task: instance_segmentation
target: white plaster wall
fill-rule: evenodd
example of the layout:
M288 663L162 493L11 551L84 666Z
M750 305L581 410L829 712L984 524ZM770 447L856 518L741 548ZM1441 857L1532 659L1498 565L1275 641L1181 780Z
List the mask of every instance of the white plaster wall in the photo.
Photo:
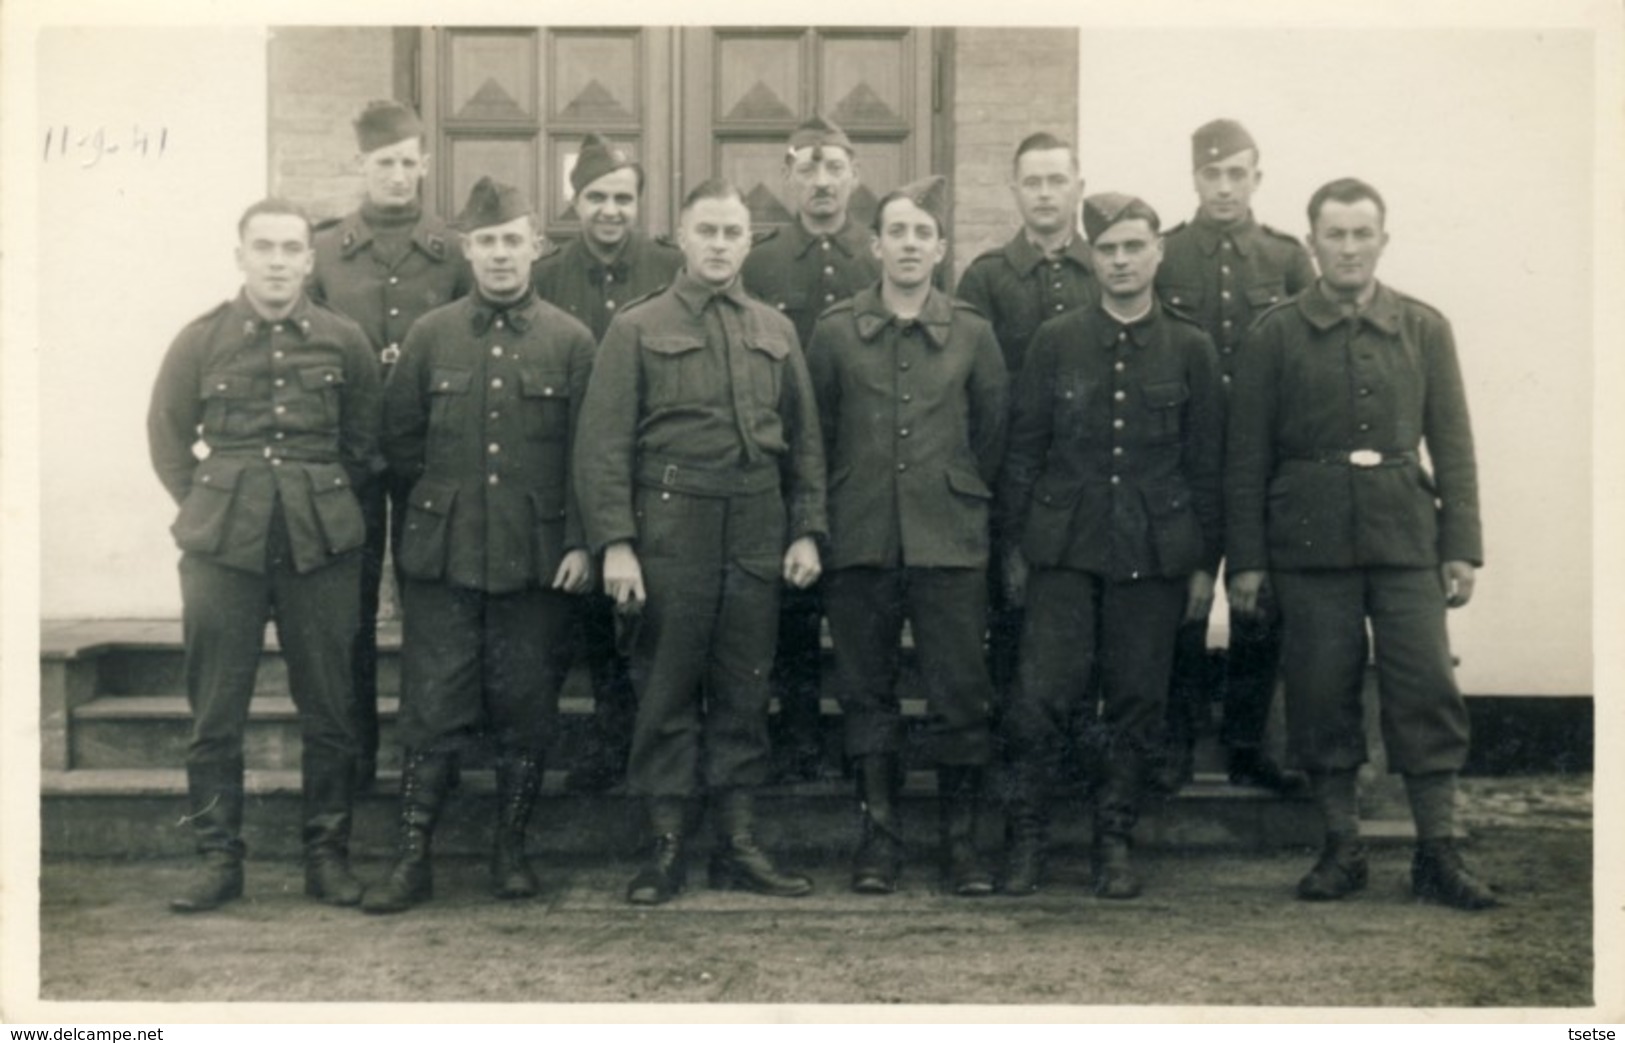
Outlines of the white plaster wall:
M1374 183L1388 200L1390 241L1378 278L1443 310L1455 327L1477 437L1487 558L1472 605L1451 615L1452 636L1464 689L1475 694L1575 694L1592 692L1593 264L1593 40L1583 32L1486 29L1085 28L1080 36L1080 145L1089 190L1122 189L1147 198L1169 226L1193 214L1189 133L1215 116L1241 119L1260 144L1265 178L1254 205L1262 221L1297 236L1307 231L1306 201L1315 188L1336 176L1355 175Z

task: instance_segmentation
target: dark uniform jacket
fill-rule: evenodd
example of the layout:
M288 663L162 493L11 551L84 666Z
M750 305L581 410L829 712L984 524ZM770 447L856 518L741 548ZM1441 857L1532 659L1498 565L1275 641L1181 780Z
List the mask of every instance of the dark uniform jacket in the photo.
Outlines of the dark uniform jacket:
M1318 284L1291 301L1263 314L1249 335L1233 389L1227 479L1228 557L1232 570L1351 568L1377 566L1426 567L1451 559L1481 565L1483 556L1474 450L1461 374L1449 322L1433 308L1379 284L1372 300L1355 317L1346 316ZM1435 470L1431 477L1417 456L1423 441Z
M1013 381L1022 372L1032 337L1043 323L1063 313L1097 302L1100 290L1090 267L1087 244L1081 234L1074 234L1068 246L1055 259L1047 259L1022 230L1004 246L986 252L977 257L966 270L956 290L956 296L977 308L992 324Z
M1058 567L1095 573L1112 580L1184 576L1195 570L1215 571L1222 546L1223 395L1215 353L1209 338L1197 326L1160 307L1126 327L1098 305L1065 314L1041 327L1032 344L1027 365L1016 385L1001 495L1006 531L1034 567Z
M586 324L596 340L601 340L618 308L668 285L682 265L682 252L662 242L634 234L627 239L616 259L608 264L599 260L579 237L540 258L533 268L533 281L538 295Z
M590 373L594 344L587 327L529 293L513 305L493 306L477 293L425 315L408 334L406 348L386 387L382 445L391 468L413 484L400 551L401 567L410 579L446 582L496 595L550 585L564 552L584 545L569 474L573 432Z
M314 238L315 266L308 288L314 299L352 318L361 325L383 363L392 363L398 356L410 326L426 312L464 296L473 289L472 274L462 257L456 234L430 215L421 216L411 234L410 248L391 261L382 257L360 209L336 221L319 224Z
M817 397L830 474L828 499L830 552L826 567L985 567L987 559L990 494L1004 450L1007 379L999 348L989 324L971 307L933 289L916 319L901 322L885 308L878 284L831 308L819 319L808 352L808 364Z
M720 293L681 271L670 288L628 306L612 323L600 347L581 423L576 479L587 537L595 553L611 543L635 540L639 534L633 507L633 489L638 484L660 484L703 496L781 488L789 514L787 540L825 535L825 469L815 401L793 326L776 310L746 295L738 279ZM765 476L767 484L758 489L749 483Z
M880 267L871 250L871 232L849 218L839 231L830 235L813 235L798 221L768 233L754 244L741 273L746 292L783 313L793 322L800 345L809 344L817 318L826 308L880 279Z
M1306 249L1298 240L1254 221L1250 215L1236 227L1222 227L1200 216L1167 232L1164 242L1164 256L1156 276L1157 292L1167 303L1193 317L1212 338L1219 353L1224 383L1229 385L1234 375L1237 350L1256 314L1299 293L1315 281L1315 273Z
M258 316L243 293L186 326L169 349L155 383L148 418L149 451L157 475L181 508L172 530L180 549L227 567L262 573L265 568L267 534L278 502L287 527L297 572L309 572L364 544L364 525L352 487L368 478L378 466L379 381L376 364L362 330L346 318L301 299L287 318L272 322ZM200 439L209 451L201 462L193 450Z

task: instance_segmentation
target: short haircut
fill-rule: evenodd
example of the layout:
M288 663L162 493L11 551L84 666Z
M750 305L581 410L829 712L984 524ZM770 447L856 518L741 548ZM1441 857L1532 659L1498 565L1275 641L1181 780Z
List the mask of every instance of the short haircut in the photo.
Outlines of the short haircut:
M698 184L684 197L680 209L680 217L701 201L710 199L719 200L737 199L744 205L743 195L735 184L725 178L713 177L705 180Z
M306 227L306 239L308 243L311 239L312 221L308 213L296 203L281 197L269 197L252 204L243 213L238 222L238 234L241 241L251 219L260 215L283 215L296 217L303 221Z
M1380 225L1386 222L1386 205L1380 193L1370 184L1355 178L1345 177L1328 182L1315 191L1307 206L1310 230L1314 229L1318 215L1327 201L1351 204L1363 200L1371 200L1377 207Z
M877 236L882 234L882 220L886 207L891 203L897 200L907 200L911 202L916 202L912 196L898 188L887 192L881 198L876 206L871 224L872 230ZM936 227L939 238L946 238L946 230L942 218L935 213L922 207L921 209L932 217Z
M1070 143L1047 132L1038 132L1030 135L1021 141L1017 148L1012 161L1012 172L1018 168L1021 157L1029 152L1036 151L1065 150L1069 155L1071 167L1075 173L1078 169L1078 159L1076 151Z

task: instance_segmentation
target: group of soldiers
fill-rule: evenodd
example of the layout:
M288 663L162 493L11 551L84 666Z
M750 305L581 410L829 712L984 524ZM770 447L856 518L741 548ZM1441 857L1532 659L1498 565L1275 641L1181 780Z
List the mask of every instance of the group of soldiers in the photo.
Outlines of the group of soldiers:
M1452 672L1444 612L1467 601L1482 554L1472 440L1450 326L1437 311L1376 281L1387 212L1375 188L1350 178L1325 184L1309 202L1307 247L1253 220L1260 150L1240 123L1217 119L1192 136L1196 218L1165 233L1149 204L1119 192L1085 196L1075 149L1044 132L1019 143L1010 174L1022 228L945 292L947 182L937 175L886 192L865 228L848 211L860 162L848 135L816 115L792 132L782 166L794 220L758 238L738 187L712 178L683 198L675 247L638 230L645 171L604 137L589 134L569 175L580 237L545 249L535 209L518 189L482 177L449 228L423 210L424 128L405 106L375 101L355 121L365 201L349 216L317 226L286 200L257 202L239 222L240 295L184 328L162 363L148 418L153 465L176 502L192 737L186 772L200 863L173 910L209 910L242 895L243 736L266 620L275 622L302 728L306 892L322 902L397 913L432 897L431 840L466 751L490 752L498 794L490 886L503 899L539 893L524 846L566 672L578 658L591 669L596 719L572 788L625 787L646 809L648 855L625 894L634 905L666 903L684 889L692 834L707 806L714 822L709 884L793 898L813 889L758 844L754 793L772 778L818 774L821 625L826 617L860 824L850 886L863 894L895 891L903 864L900 636L908 623L929 714L908 738L937 770L943 881L954 895L1033 894L1044 879L1051 791L1080 756L1094 783L1093 887L1107 899L1139 894L1130 841L1146 795L1189 782L1197 719L1209 707L1207 624L1222 559L1232 611L1222 733L1231 780L1286 792L1305 783L1261 751L1276 673L1284 675L1290 748L1325 819L1325 846L1297 892L1305 899L1341 899L1367 882L1356 807L1363 667L1374 647L1389 764L1404 776L1416 821L1415 894L1466 910L1497 902L1452 844L1455 778L1467 755L1467 715ZM352 805L377 770L377 612L387 546L403 602L399 851L385 879L364 888L348 867ZM976 843L983 795L997 791L1007 827L1003 866L995 874ZM782 703L778 751L768 735L772 696Z

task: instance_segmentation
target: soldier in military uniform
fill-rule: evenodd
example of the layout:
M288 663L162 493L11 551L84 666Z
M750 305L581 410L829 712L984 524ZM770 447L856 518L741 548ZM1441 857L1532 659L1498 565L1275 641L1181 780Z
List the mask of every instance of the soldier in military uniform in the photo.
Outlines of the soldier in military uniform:
M309 284L310 297L360 323L371 344L384 377L398 358L408 329L423 313L464 295L472 285L453 236L437 218L423 211L419 189L430 163L420 122L409 109L392 101L372 101L353 123L358 147L357 165L366 191L360 207L344 217L317 224L314 269ZM357 490L367 525L367 542L362 561L360 624L356 637L353 692L360 729L361 757L357 767L360 786L370 787L375 773L378 743L376 626L386 541L398 546L407 489L384 473Z
M975 847L977 804L991 748L988 715L993 693L983 654L990 494L1003 451L1008 377L991 327L973 308L932 287L932 274L945 257L946 180L938 175L894 190L883 197L876 212L874 253L883 265L882 281L823 313L807 352L831 476L829 498L830 548L825 588L845 730L845 751L857 764L862 837L853 865L853 889L863 894L895 891L903 853L899 800L903 722L896 691L902 625L908 619L931 714L924 733L926 758L937 766L944 865L949 889L963 896L990 894L994 884Z
M750 244L749 211L734 185L715 179L696 187L682 204L679 235L686 266L669 288L622 309L601 343L582 415L575 474L589 544L603 554L604 588L633 625L631 665L639 700L626 787L648 802L652 858L628 886L627 899L637 905L666 902L684 885L687 819L703 793L711 797L719 838L711 866L711 884L785 896L806 895L810 880L779 872L754 838L753 790L768 777L767 707L781 583L805 589L821 572L817 540L825 535L824 463L815 403L793 326L782 314L745 294L737 274Z
M250 207L240 221L237 263L245 278L241 294L184 328L164 358L152 396L147 431L153 467L181 510L172 530L180 550L186 689L193 720L186 765L192 824L203 863L170 907L180 913L211 909L243 894L244 733L267 620L274 617L301 729L306 894L332 904L354 905L363 892L347 867L357 735L349 700L352 643L357 623L363 519L353 491L369 479L377 463L378 373L365 336L353 322L312 304L301 290L312 264L309 218L289 202L268 199ZM200 440L208 452L201 461L193 450Z
M601 340L619 306L668 285L681 265L681 254L673 247L639 233L637 222L644 181L643 169L601 135L587 134L570 177L581 235L562 247L553 247L535 264L534 279L537 294L588 325L596 340ZM635 707L625 658L616 651L612 604L600 593L590 593L578 602L576 628L578 646L592 673L595 706L593 739L565 782L569 789L600 790L615 784L624 773Z
M955 294L978 309L991 321L1013 385L1019 378L1031 340L1042 323L1068 311L1094 303L1100 292L1091 270L1087 245L1076 223L1084 187L1074 148L1052 134L1039 132L1022 139L1014 155L1010 189L1023 225L1008 243L977 256L965 270ZM999 565L994 564L989 581L989 668L997 691L1006 695L1014 679L1024 615L1021 608L1006 602ZM995 519L993 561L1002 560L1003 540Z
M1262 180L1258 147L1246 129L1236 121L1221 118L1203 125L1192 136L1193 180L1200 204L1195 218L1170 230L1165 239L1165 256L1157 276L1157 291L1168 304L1192 316L1212 338L1219 353L1222 382L1230 388L1241 339L1257 313L1305 289L1315 278L1306 250L1296 239L1255 221L1249 201ZM1280 656L1280 624L1271 599L1265 599L1271 609L1252 619L1231 613L1221 733L1230 781L1288 792L1296 785L1261 749ZM1189 781L1198 720L1207 713L1210 698L1207 680L1207 617L1182 625L1169 696L1169 748L1158 778L1159 787L1173 793Z
M1103 300L1050 321L1038 330L1016 389L1000 501L1010 542L1005 563L1012 601L1028 606L1017 682L1003 721L1013 760L1009 853L1003 886L1009 894L1027 894L1040 887L1047 834L1046 795L1076 704L1092 697L1091 675L1099 672L1099 735L1091 745L1103 756L1094 822L1093 883L1100 896L1124 900L1140 893L1129 854L1150 756L1160 743L1175 636L1180 623L1209 611L1221 546L1223 402L1216 352L1202 329L1159 305L1152 288L1161 249L1156 212L1139 199L1109 192L1085 200L1084 219Z
M540 246L533 211L517 190L481 177L457 221L477 285L476 293L431 312L414 325L386 389L382 443L389 465L411 489L399 560L405 574L401 740L405 749L398 857L385 883L366 892L366 912L399 912L431 897L430 843L456 757L475 742L494 746L498 805L491 883L498 898L529 898L538 892L538 881L524 854L526 828L540 790L545 749L568 661L574 595L587 589L592 576L570 480L572 437L592 363L593 340L586 326L536 297L529 279Z
M795 204L795 221L761 237L747 257L742 275L746 292L781 311L793 322L800 345L808 344L820 312L875 282L881 272L872 252L870 229L851 219L848 203L860 180L853 145L842 129L816 114L798 126L790 136L783 166L787 189ZM781 711L783 771L790 778L815 778L822 766L819 737L821 599L817 588L804 591L789 590L781 600L779 639L773 674Z
M1249 335L1233 385L1226 472L1228 593L1237 613L1256 612L1266 575L1278 598L1285 628L1282 657L1290 750L1307 771L1327 830L1321 857L1297 887L1307 900L1339 899L1365 886L1369 871L1357 831L1357 769L1366 759L1362 693L1369 627L1374 648L1383 737L1391 769L1403 775L1419 838L1411 871L1415 895L1470 911L1497 904L1493 890L1466 868L1453 842L1456 777L1468 753L1468 714L1455 680L1445 610L1468 604L1483 556L1473 440L1451 325L1438 311L1377 281L1375 269L1388 240L1385 203L1373 186L1347 177L1322 186L1309 200L1309 245L1321 274L1318 283L1260 317ZM1424 442L1432 473L1421 462Z

